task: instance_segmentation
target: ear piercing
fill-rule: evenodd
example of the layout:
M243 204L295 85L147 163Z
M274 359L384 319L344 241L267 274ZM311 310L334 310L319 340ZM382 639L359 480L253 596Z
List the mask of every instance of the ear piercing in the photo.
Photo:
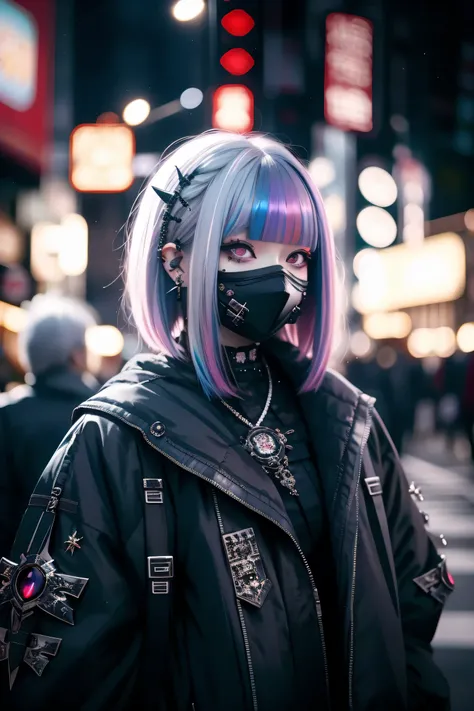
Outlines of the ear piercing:
M183 258L182 256L178 256L176 257L170 261L170 271L173 271L179 267Z

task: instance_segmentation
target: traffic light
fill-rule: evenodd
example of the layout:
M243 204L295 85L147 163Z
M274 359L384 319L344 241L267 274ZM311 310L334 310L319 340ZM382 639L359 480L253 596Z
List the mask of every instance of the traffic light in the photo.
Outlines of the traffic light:
M213 98L213 126L219 128L230 130L240 133L244 133L252 130L253 126L254 108L254 96L252 91L245 85L224 85L217 88L214 93Z
M256 97L259 97L262 83L262 64L260 8L261 4L260 0L214 0L216 8L215 27L215 38L216 56L211 58L213 80L212 127L243 133L252 131L255 121Z

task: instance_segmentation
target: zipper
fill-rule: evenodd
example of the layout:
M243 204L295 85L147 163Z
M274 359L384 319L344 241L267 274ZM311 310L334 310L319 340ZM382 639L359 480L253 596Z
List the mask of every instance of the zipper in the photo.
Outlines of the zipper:
M356 500L356 530L353 554L353 570L351 590L350 611L350 641L349 664L348 670L349 678L349 687L348 691L349 695L349 708L353 709L353 692L352 688L353 684L354 648L354 606L356 582L357 553L359 524L359 499L358 490L359 484L358 482L355 496Z
M327 653L319 594L315 584L314 577L306 558L299 544L292 534L288 531L277 521L241 499L237 496L209 478L191 468L186 466L170 455L165 452L149 439L143 429L135 425L125 418L113 412L113 416L140 432L147 443L166 458L182 469L191 473L206 481L213 486L240 503L247 508L262 516L273 523L292 539L302 559L308 574L312 587L317 615L318 626L320 631L327 695L327 704L329 709L330 692ZM88 404L88 408L103 412L110 415L108 411L96 405Z
M236 602L243 636L249 674L251 689L253 707L254 711L258 711L258 703L256 689L255 679L251 654L246 625L241 602L239 598L236 598ZM225 532L215 490L212 491L213 497L221 537L225 535Z
M349 708L353 709L353 680L354 658L354 607L356 583L357 553L359 530L359 488L363 462L363 454L370 432L370 421L371 407L366 415L366 421L360 449L360 457L355 495L356 507L356 529L354 542L351 592L350 605L350 644L348 674L348 682Z

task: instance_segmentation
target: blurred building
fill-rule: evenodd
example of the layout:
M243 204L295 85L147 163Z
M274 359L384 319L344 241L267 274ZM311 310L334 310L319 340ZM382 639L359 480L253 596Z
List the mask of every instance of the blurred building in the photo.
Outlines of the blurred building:
M465 224L446 223L442 229L423 226L450 215L464 214L473 206L474 178L470 165L474 151L474 6L467 0L454 0L448 11L433 6L428 14L421 0L292 0L240 0L240 16L222 24L235 7L225 0L195 0L196 17L175 10L179 0L79 0L0 0L0 301L18 306L36 291L54 288L88 299L104 323L128 327L120 317L121 273L126 218L144 182L167 144L212 126L213 91L224 83L246 86L254 100L253 130L267 131L292 144L298 155L309 163L323 194L347 276L347 303L356 282L353 259L368 247L383 252L422 235L456 232L465 240L470 233ZM77 126L121 126L123 109L137 98L149 103L147 120L131 121L130 180L114 190L104 177L103 189L82 189L71 177L70 135ZM438 313L435 328L451 328L455 334L464 323L474 321L468 310L472 261L467 253L466 287L454 306L448 301L407 307L412 329L423 328L425 313ZM375 183L392 175L397 187L396 199L385 204L370 202L360 188L360 175L366 169L379 169ZM255 64L248 72L221 60L227 50L239 48L233 58ZM364 331L368 315L348 309L352 332ZM392 315L385 323L401 333L409 322ZM202 92L203 99L181 101L188 88ZM109 160L102 151L94 149L98 163ZM407 336L396 342L406 349ZM365 208L364 223L356 218Z

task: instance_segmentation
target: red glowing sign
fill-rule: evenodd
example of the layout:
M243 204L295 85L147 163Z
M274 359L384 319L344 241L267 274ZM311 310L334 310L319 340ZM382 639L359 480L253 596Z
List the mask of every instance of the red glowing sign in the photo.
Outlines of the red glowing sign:
M373 74L373 24L368 20L358 16L341 13L333 13L328 16L326 23L325 84L324 93L324 106L325 118L328 123L347 131L370 132L373 127L373 101L372 96Z
M244 10L236 9L226 14L222 19L221 23L225 30L231 35L241 37L247 35L252 30L255 25L253 18Z
M213 99L213 127L236 132L237 133L245 133L252 130L254 122L254 96L251 90L247 87L243 85L225 85L220 87L214 92Z
M235 76L240 76L248 73L255 63L253 58L244 48L235 48L228 51L221 57L220 62L224 69L231 74Z

